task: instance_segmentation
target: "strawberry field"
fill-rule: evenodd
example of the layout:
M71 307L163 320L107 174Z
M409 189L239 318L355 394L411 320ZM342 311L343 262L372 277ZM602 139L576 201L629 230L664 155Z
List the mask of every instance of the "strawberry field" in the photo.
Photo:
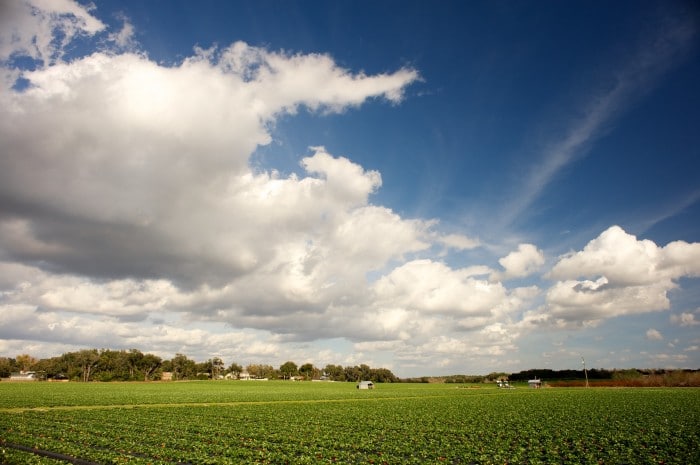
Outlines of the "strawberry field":
M464 389L449 385L380 384L372 391L358 391L353 383L232 382L203 382L175 383L24 383L0 383L0 459L1 463L166 464L272 463L471 464L677 464L700 463L700 389L527 389L499 390L492 388Z

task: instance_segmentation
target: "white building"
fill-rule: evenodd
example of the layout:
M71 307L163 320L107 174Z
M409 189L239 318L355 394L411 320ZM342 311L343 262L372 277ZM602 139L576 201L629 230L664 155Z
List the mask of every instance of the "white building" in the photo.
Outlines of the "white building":
M541 388L541 380L534 378L536 379L528 380L528 386L531 388L537 388L535 389Z
M16 372L11 374L10 379L12 381L35 381L39 379L36 372L30 371L22 371L20 372Z

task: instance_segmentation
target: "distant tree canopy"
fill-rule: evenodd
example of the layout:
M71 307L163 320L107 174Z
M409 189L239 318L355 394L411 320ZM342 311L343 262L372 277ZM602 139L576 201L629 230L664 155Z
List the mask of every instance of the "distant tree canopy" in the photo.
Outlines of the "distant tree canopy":
M315 379L319 379L321 375L320 370L314 367L312 363L306 363L302 365L298 369L299 374L303 376L305 380Z
M562 370L540 369L531 369L509 375L509 379L512 381L523 381L538 378L536 379L553 380L566 380L583 379L585 375L583 370ZM612 379L614 371L602 369L591 369L586 371L589 379Z
M21 354L16 357L16 362L22 371L28 371L36 364L38 360L31 356L27 354Z
M226 372L231 374L234 378L237 378L243 370L242 366L234 362L227 368Z
M385 368L372 368L365 364L357 366L349 366L343 367L339 365L334 365L330 364L325 367L322 375L327 379L334 381L350 381L354 382L363 381L367 381L391 383L401 381L391 371Z
M85 381L112 381L149 380L154 379L162 362L161 358L152 354L144 354L136 349L127 350L91 349L85 349L75 352L68 352L56 357L38 360L31 369L47 378L64 378Z
M164 360L154 354L144 353L136 349L125 350L97 349L85 349L75 352L68 352L56 357L44 359L37 359L27 354L21 354L14 358L0 357L0 378L8 378L12 373L31 370L37 372L41 378L52 379L67 379L86 382L93 381L145 381L161 379L163 372L171 373L171 380L221 379L229 375L235 379L246 371L252 378L285 379L300 375L306 380L323 379L337 381L350 381L369 380L375 382L397 382L401 381L387 368L372 368L364 364L357 366L328 365L323 369L315 367L310 361L299 366L294 361L287 361L277 369L267 364L249 364L244 368L234 361L227 367L219 356L199 363L180 353L176 354L172 359Z
M251 377L260 379L265 378L277 378L279 373L275 368L270 365L264 364L250 364L245 368Z
M288 361L281 365L279 370L281 373L284 379L290 379L291 377L296 375L298 371L298 367L293 361Z

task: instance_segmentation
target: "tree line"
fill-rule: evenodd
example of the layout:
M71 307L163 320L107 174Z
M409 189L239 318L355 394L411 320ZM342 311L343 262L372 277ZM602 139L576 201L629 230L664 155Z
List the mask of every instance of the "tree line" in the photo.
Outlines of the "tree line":
M493 372L486 375L456 375L399 379L387 368L373 368L365 364L350 366L330 364L319 368L310 363L299 365L290 360L277 367L267 364L250 364L244 367L234 362L226 366L220 357L213 357L203 362L198 362L178 352L171 360L137 350L84 349L79 351L65 353L56 357L38 359L28 354L21 354L14 358L0 357L0 378L7 378L17 372L35 372L40 379L85 381L149 381L163 379L166 372L171 380L239 379L242 375L254 379L281 379L320 380L356 382L362 380L377 382L458 383L463 384L495 382L500 379L515 381L524 381L535 378L545 380L581 380L587 376L592 381L629 381L680 374L660 369L607 369L569 370L533 369L513 373ZM700 370L681 370L695 375Z
M329 364L322 368L306 363L299 366L295 362L287 361L277 368L266 364L250 364L244 367L234 362L226 366L221 358L213 357L203 362L197 362L183 354L178 353L171 359L165 359L150 353L143 353L138 350L83 349L75 352L68 352L56 357L42 359L38 359L28 354L21 354L14 358L0 357L0 378L8 378L14 373L35 372L40 379L54 380L93 381L148 381L164 379L164 373L168 373L168 379L175 380L237 379L243 376L254 379L284 379L346 381L368 380L375 382L396 382L401 381L387 368L372 368L365 364L357 366L345 366Z
M578 370L566 370L532 369L509 375L510 381L522 381L535 378L550 381L549 385L561 387L581 385L582 380L587 379L599 386L659 387L664 386L700 386L700 370L694 369L640 369L630 368L628 369L602 369Z
M645 373L653 370L641 370L632 369L618 370L598 369L594 368L587 370L585 374L583 369L579 370L567 369L563 370L541 369L532 369L510 374L508 378L512 381L524 381L532 379L559 380L572 380L583 379L587 376L591 380L606 380L619 379L620 377L635 376L641 376Z

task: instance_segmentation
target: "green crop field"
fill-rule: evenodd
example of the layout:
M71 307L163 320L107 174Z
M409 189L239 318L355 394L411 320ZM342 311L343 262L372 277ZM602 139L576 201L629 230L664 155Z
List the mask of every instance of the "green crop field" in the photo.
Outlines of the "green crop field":
M204 381L169 383L0 383L0 459L1 463L156 464L282 463L465 464L700 464L700 388L635 389L525 389L500 390L488 387L469 389L447 384L378 384L375 390L358 391L353 383Z

